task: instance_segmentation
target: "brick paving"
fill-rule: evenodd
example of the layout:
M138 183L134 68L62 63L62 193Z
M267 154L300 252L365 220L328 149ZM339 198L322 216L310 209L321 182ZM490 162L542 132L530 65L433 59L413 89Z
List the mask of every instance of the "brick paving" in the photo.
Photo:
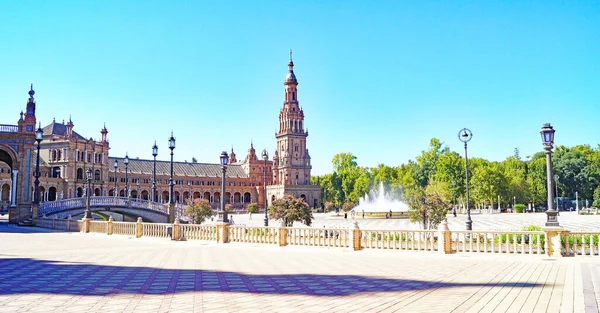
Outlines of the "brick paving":
M167 240L113 235L54 232L5 226L0 223L0 312L597 312L600 301L600 257L553 258L524 255L484 255L466 254L444 255L426 252L384 251L366 250L357 252L339 248L293 247L241 243L219 244L199 241L173 242Z

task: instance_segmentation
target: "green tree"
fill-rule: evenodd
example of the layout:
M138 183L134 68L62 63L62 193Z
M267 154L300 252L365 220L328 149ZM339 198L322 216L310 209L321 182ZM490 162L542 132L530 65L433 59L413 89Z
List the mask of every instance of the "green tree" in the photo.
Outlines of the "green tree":
M425 188L410 189L405 199L410 208L408 213L411 223L419 222L425 229L436 229L439 225L446 217L450 204L446 199L445 201L447 188L440 183L432 182Z
M301 222L310 227L314 218L310 209L310 208L302 198L295 198L290 195L286 195L281 199L274 200L269 209L269 214L272 219L283 221L287 227L292 227L295 221Z
M213 211L207 199L201 199L197 198L192 200L193 199L188 200L187 215L190 216L195 224L201 224L209 217L213 215Z
M337 184L340 197L337 199L339 204L347 201L357 201L358 198L350 200L351 194L354 190L354 185L356 180L360 175L360 171L356 161L356 157L350 153L337 153L332 160L334 171L338 179ZM354 198L356 195L352 195Z
M247 212L250 213L254 213L258 212L259 206L258 208L258 204L254 203L250 203L247 207Z
M594 194L592 206L598 208L600 207L600 185L595 189Z

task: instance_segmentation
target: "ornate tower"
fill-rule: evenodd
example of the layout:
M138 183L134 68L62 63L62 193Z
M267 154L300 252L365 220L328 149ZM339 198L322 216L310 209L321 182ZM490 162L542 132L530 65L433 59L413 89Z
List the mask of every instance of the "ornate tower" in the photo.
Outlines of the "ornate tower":
M278 158L273 169L274 173L275 183L285 185L308 185L310 182L310 170L311 172L310 158L306 145L306 139L309 133L304 130L304 115L303 111L299 105L298 99L297 88L298 83L293 70L294 64L292 58L292 53L290 49L290 60L288 64L288 71L284 83L285 101L279 115L279 129L276 134L277 142L277 148L274 157Z
M28 92L29 96L28 101L26 107L26 111L24 119L23 117L23 113L21 113L21 117L19 121L18 120L19 132L35 133L36 128L36 118L35 114L36 108L36 103L34 98L35 92L33 89L33 85L31 83L30 91Z
M101 131L101 141L102 143L106 143L108 141L107 138L108 131L105 126L105 123L104 126L102 130Z

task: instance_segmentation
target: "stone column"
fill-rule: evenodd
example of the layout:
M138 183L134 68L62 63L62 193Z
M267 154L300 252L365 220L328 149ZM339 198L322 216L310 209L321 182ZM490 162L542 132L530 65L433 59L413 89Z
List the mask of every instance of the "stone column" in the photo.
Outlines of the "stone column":
M142 219L141 217L138 217L136 225L136 238L138 238L142 237L143 230Z
M353 228L350 232L350 241L351 248L355 251L361 250L361 237L362 235L357 221L355 219L353 223Z
M217 225L217 239L218 243L227 243L229 242L228 238L229 230L229 223L221 222L217 222L216 227Z
M562 257L562 252L561 233L564 232L564 228L560 227L545 227L543 229L546 234L545 249L548 256L555 257Z
M447 220L445 220L439 225L438 230L438 252L442 254L452 254L453 252L452 250L451 233L448 226Z
M11 197L11 207L16 207L17 187L18 172L20 171L16 170L13 170L12 173L12 178Z
M114 220L112 216L109 216L109 218L107 224L107 235L112 235L113 233L113 222Z
M281 221L281 224L279 230L279 238L278 242L279 246L287 246L287 229L284 221Z
M181 226L179 222L179 219L176 219L173 224L172 235L172 240L180 240L181 236Z

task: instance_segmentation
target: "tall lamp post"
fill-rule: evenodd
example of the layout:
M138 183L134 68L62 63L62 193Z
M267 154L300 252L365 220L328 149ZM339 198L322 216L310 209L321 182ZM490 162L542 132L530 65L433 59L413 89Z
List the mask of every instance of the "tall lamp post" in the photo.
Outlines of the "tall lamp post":
M125 182L126 186L125 187L125 193L124 195L125 197L129 197L129 193L128 176L128 167L129 159L127 154L127 152L124 160L125 168Z
M220 156L220 163L222 167L222 172L221 195L220 204L222 213L219 217L218 221L221 222L228 223L229 221L227 216L227 212L225 210L225 191L226 177L226 173L228 161L228 155L226 151L223 151Z
M556 174L553 175L554 181L555 192L556 202L556 206L555 208L558 212L559 208L559 202L558 185L559 176Z
M170 157L171 155L170 165L170 169L169 192L169 215L170 223L173 223L175 219L174 204L174 198L173 200L174 192L173 169L173 159L176 140L173 136L173 133L171 133L171 137L169 139L169 149L171 150Z
M39 126L36 132L37 151L36 168L34 176L35 177L34 186L34 210L33 214L32 219L35 220L38 214L39 202L39 177L41 176L39 171L40 157L40 150L41 146L40 145L43 138L43 131L41 128L41 123L39 123Z
M158 201L156 193L156 158L158 154L158 148L155 141L154 145L152 147L152 154L154 159L153 164L153 172L152 191L152 201L156 202Z
M113 166L114 166L114 197L116 197L118 196L117 189L117 175L118 161L115 159Z
M89 167L86 172L87 183L86 200L86 209L84 214L84 218L89 219L93 218L92 217L90 209L90 192L92 175L92 171Z
M543 125L541 131L541 135L546 155L547 177L547 203L548 209L546 210L547 220L544 226L551 227L558 227L559 225L557 218L558 213L553 207L554 202L553 199L552 181L553 177L552 172L552 152L554 140L554 135L555 131L549 122Z
M264 203L265 213L264 222L264 226L267 227L268 225L268 214L267 203L268 205L266 189L267 179L266 180L267 172L267 167L268 153L266 149L264 149L262 153L262 157L264 162L264 173L263 178L264 182L263 187Z
M459 140L464 143L465 155L465 173L466 195L466 208L467 212L466 225L466 230L472 230L472 221L470 213L469 201L468 176L468 161L467 148L467 144L472 138L472 133L468 128L463 128L458 135Z

